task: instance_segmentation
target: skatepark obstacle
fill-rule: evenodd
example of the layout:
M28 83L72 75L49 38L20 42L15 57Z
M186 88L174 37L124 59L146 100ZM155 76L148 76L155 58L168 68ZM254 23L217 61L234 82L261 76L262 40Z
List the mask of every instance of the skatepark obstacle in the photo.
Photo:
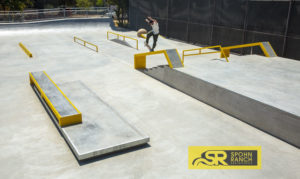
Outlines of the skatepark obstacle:
M222 58L225 58L227 62L229 62L226 55L225 55L223 50L221 46L219 45L216 46L212 46L200 48L185 50L183 50L182 56L182 60L184 64L184 57L186 56L190 56L199 55L206 54L219 53L223 54L224 57ZM213 48L219 48L220 50L220 51L204 52L201 51L204 49L211 49ZM190 52L191 51L198 51L198 53L194 54L186 54L186 52Z
M26 54L31 58L32 57L32 53L20 42L19 45Z
M266 57L275 57L277 56L274 50L269 42L256 42L258 43L253 43L238 45L223 47L220 45L206 47L193 49L183 50L182 57L183 63L184 61L184 57L186 56L190 56L206 54L216 53L220 53L220 58L225 58L228 63L228 58L230 55L230 50L233 49L243 48L250 47L259 46ZM208 49L211 48L218 48L221 50L219 51L206 52L204 53L201 51L204 49ZM196 51L198 50L199 52L195 54L186 54L186 52L192 51Z
M31 72L29 73L30 83L33 88L41 100L46 103L51 112L55 117L59 126L65 126L80 123L82 122L82 115L81 113L61 90L47 74L45 71L41 71L37 72Z
M164 54L164 56L165 56L170 68L174 68L183 67L184 65L182 60L181 60L179 55L177 49L168 49L166 50L162 50L151 52L142 53L136 54L134 56L134 68L137 69L145 69L146 67L146 56L160 54Z
M224 52L223 55L221 52L221 58L228 57L230 56L230 50L233 49L243 48L250 47L259 46L266 57L276 57L277 55L269 42L256 42L258 43L253 43L238 45L223 47L222 48Z
M107 40L109 40L109 34L113 34L117 36L117 39L120 39L120 37L123 37L123 41L125 41L126 38L129 39L135 40L136 42L136 48L138 51L138 40L134 38L119 34L114 32L108 31L107 32Z
M76 41L77 40L82 41L83 42L83 46L88 47L86 48L90 48L85 45L88 44L95 47L97 49L94 51L98 52L98 46L89 42L86 41L75 36L74 37L74 42L78 43L82 45L82 44Z
M112 108L91 91L85 84L80 81L69 82L60 84L60 88L56 85L44 71L43 71L29 73L30 83L38 97L62 136L68 144L73 153L78 160L83 160L126 149L145 144L151 139L146 135L130 124ZM85 115L83 116L73 104L70 99L78 106ZM84 122L82 122L82 117L84 117ZM68 97L64 95L68 93Z

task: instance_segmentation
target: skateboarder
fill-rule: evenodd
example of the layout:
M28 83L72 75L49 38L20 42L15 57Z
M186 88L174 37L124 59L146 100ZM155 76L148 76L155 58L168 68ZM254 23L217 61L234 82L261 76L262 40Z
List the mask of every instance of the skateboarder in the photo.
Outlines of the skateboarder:
M154 19L152 17L148 16L145 20L152 28L152 30L147 33L147 36L145 44L148 47L149 46L148 43L151 36L153 36L153 44L151 49L150 50L150 51L154 51L155 46L156 48L156 43L158 39L159 33L159 26L158 22Z

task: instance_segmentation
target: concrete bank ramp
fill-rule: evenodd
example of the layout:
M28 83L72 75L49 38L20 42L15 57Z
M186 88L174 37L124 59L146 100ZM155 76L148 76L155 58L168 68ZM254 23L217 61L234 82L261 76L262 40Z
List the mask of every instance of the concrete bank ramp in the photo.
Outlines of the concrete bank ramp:
M178 54L176 49L167 49L166 52L168 56L173 67L174 68L184 67L183 66L182 62Z
M300 148L300 116L291 113L263 102L241 94L237 91L233 91L223 87L201 79L180 71L180 69L171 69L168 65L164 65L148 69L138 69L142 72L182 92L216 108L249 124Z
M277 57L276 53L274 51L269 42L262 42L263 45L265 49L271 58L272 57Z

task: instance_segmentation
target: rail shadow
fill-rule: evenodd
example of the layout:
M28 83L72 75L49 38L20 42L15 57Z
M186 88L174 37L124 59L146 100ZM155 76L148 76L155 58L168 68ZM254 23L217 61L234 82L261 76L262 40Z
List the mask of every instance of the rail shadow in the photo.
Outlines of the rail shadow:
M122 45L124 45L128 47L136 49L136 47L134 47L127 42L119 39L112 39L109 41L112 41L118 43Z

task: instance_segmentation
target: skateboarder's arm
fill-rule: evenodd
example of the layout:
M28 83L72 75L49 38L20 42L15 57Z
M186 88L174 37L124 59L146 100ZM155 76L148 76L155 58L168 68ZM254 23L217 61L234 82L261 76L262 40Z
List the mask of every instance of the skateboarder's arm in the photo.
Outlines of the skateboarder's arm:
M147 18L152 21L157 22L156 20L149 16Z

